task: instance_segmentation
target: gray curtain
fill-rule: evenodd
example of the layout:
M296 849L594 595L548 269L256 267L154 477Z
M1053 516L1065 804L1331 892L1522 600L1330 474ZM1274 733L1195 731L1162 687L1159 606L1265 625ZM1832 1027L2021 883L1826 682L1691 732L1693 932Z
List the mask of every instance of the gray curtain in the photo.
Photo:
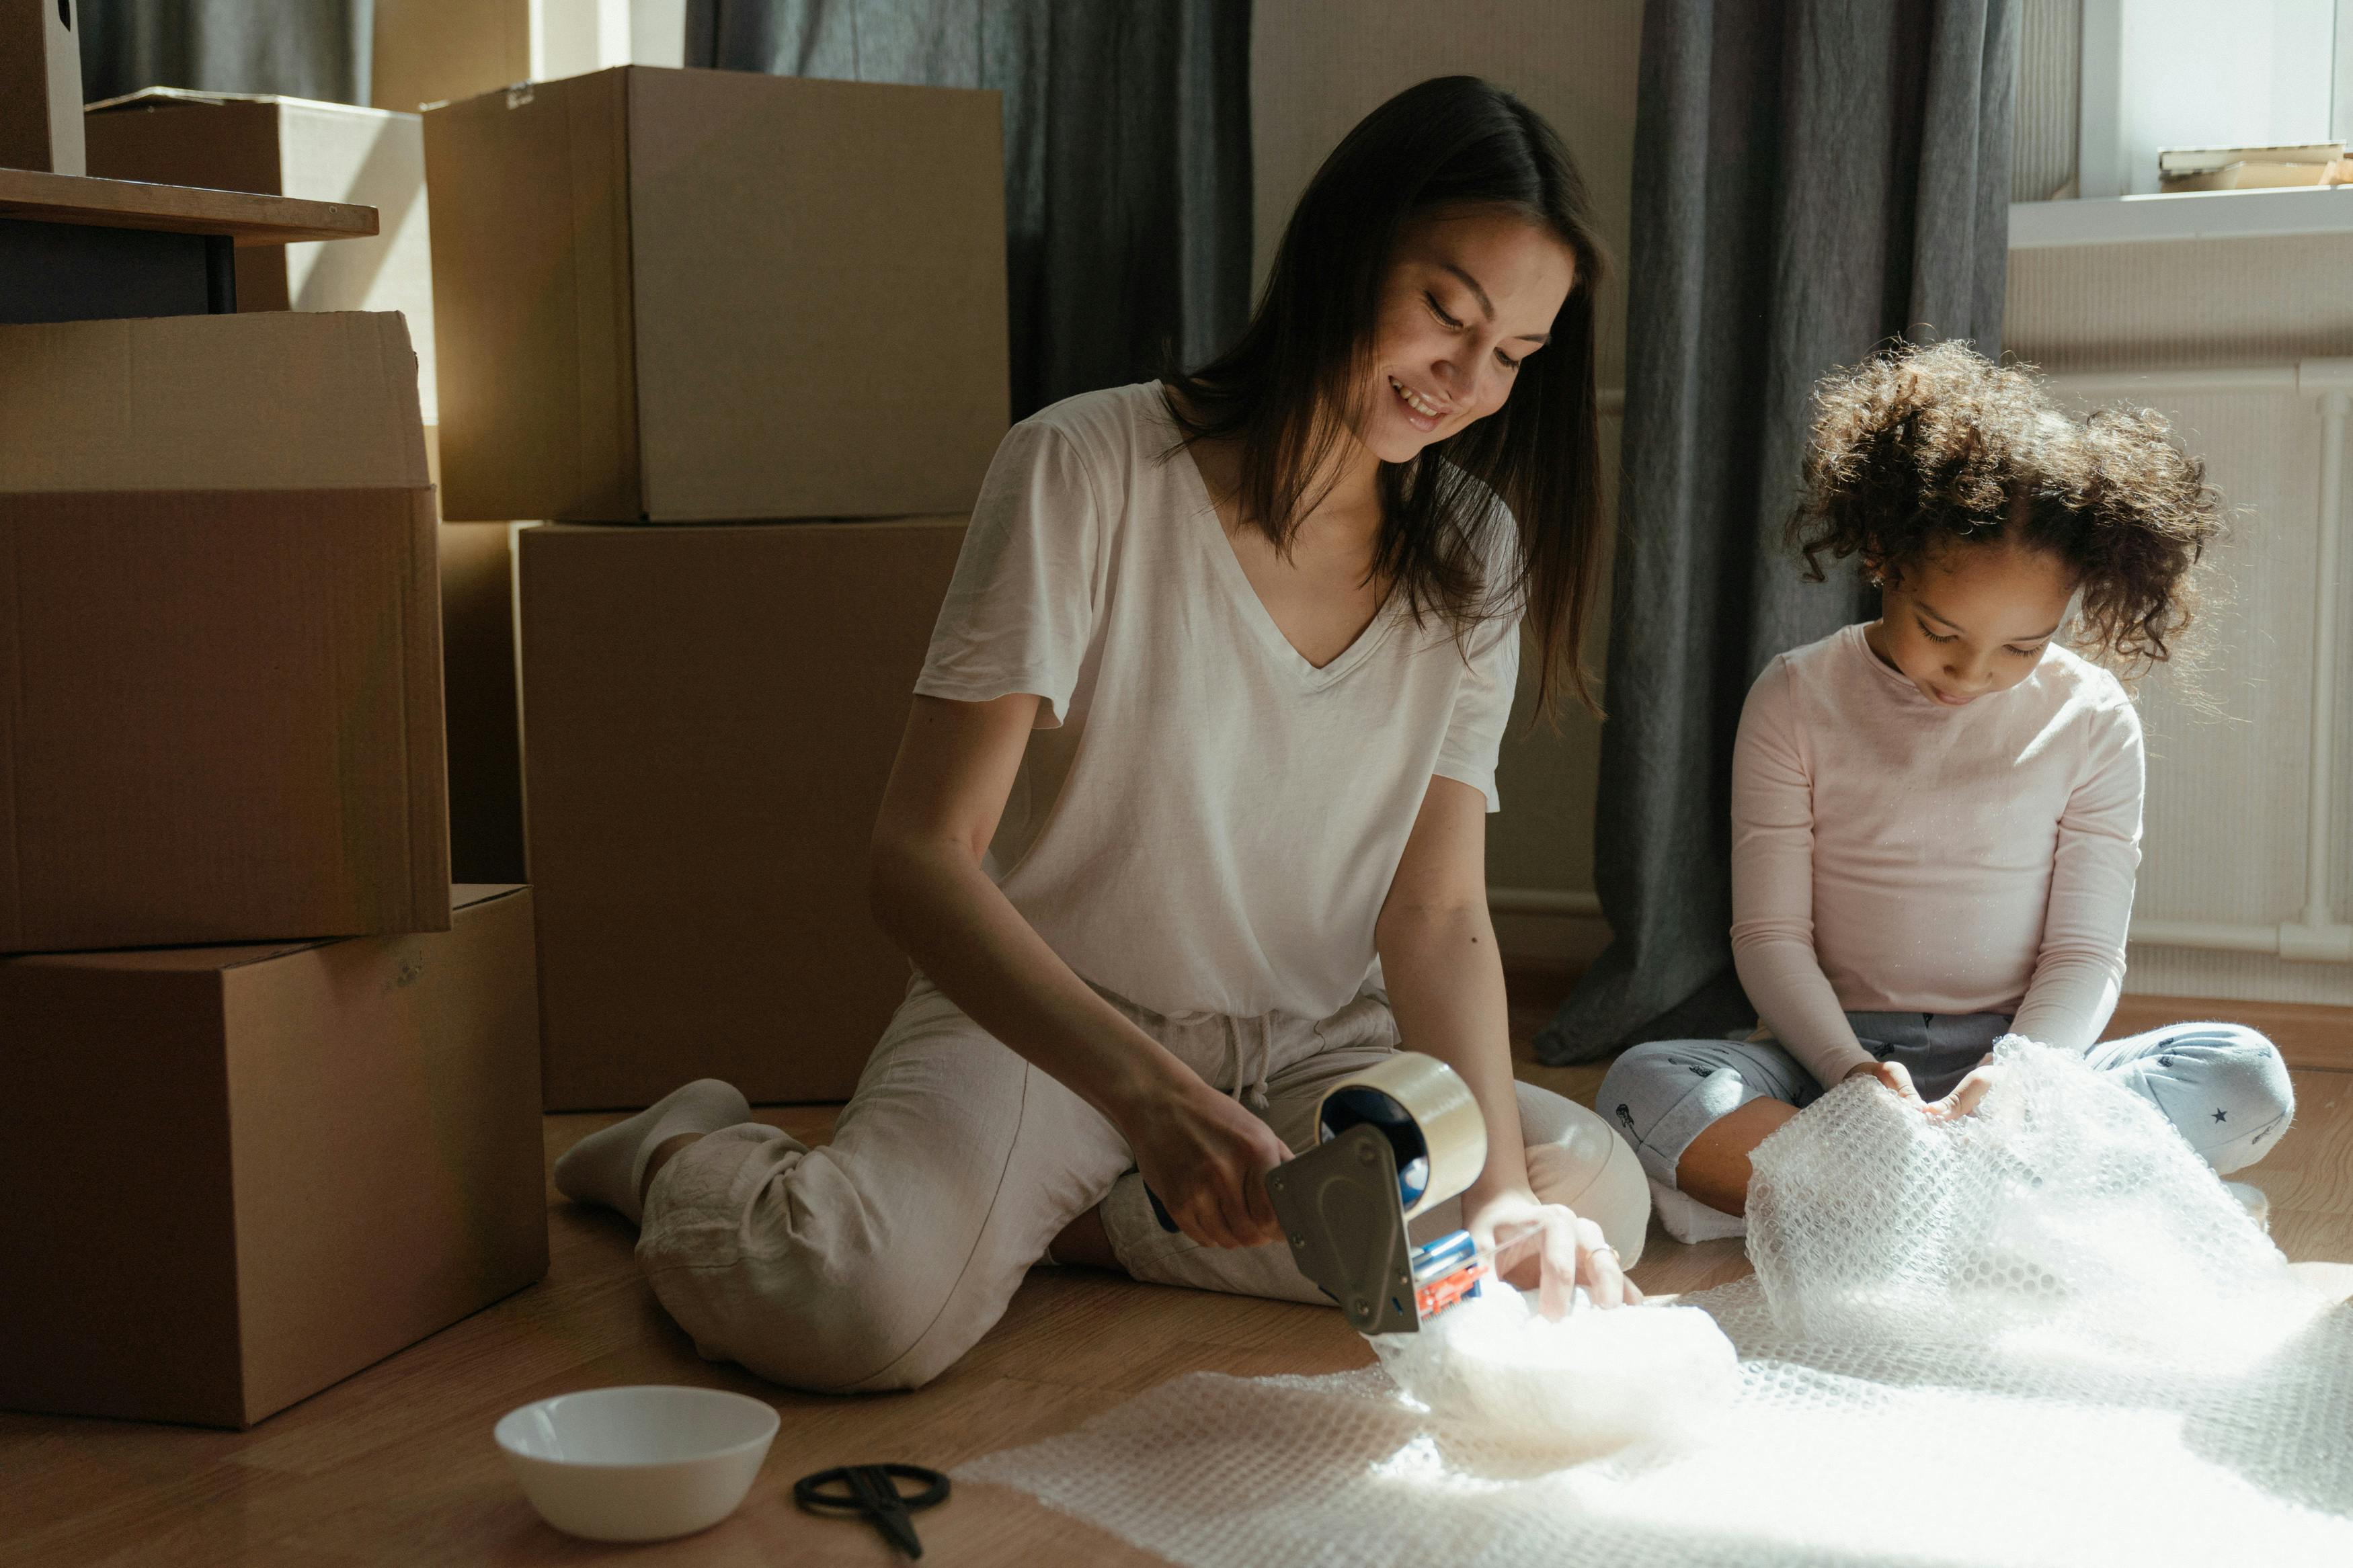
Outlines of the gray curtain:
M1728 799L1731 748L1747 689L1770 657L1876 613L1874 598L1852 570L1808 585L1780 538L1797 490L1813 383L1894 336L1964 339L1998 353L2005 279L2017 0L1650 0L1645 15L1636 130L1620 539L1615 561L1596 842L1597 889L1615 939L1535 1043L1546 1062L1582 1062L1641 1039L1713 1035L1754 1022L1729 953Z
M370 101L374 0L78 0L85 101L95 101L153 86L284 95L364 105Z
M1061 397L1201 363L1227 343L1247 321L1251 265L1248 0L689 0L686 64L837 79L993 89L1004 93L1012 414L1017 419Z

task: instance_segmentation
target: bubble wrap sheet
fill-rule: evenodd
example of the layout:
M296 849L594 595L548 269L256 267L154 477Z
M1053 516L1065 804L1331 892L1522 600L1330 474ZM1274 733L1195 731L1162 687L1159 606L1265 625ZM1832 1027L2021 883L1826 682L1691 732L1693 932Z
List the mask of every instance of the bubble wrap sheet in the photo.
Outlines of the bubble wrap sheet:
M1758 1149L1749 1217L1756 1277L1687 1300L1712 1312L1740 1354L1740 1392L1700 1437L1579 1459L1555 1438L1490 1420L1441 1419L1405 1396L1377 1367L1328 1377L1245 1380L1201 1373L1167 1383L1069 1434L967 1465L958 1479L1016 1487L1187 1568L1701 1564L1915 1563L1947 1564L2353 1563L2353 1313L2297 1276L2188 1147L2146 1102L2046 1047L2003 1047L2004 1079L1977 1117L1933 1123L1864 1082L1841 1086Z

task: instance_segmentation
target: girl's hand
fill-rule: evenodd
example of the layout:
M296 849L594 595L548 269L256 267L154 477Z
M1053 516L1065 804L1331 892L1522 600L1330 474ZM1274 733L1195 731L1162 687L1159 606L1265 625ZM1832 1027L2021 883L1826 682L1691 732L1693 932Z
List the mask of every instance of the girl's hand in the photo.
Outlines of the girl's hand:
M1947 1120L1960 1118L1975 1111L1987 1094L2000 1079L2001 1069L1989 1063L1981 1063L1968 1073L1947 1096L1926 1108L1927 1115Z
M1616 1254L1596 1222L1579 1217L1564 1205L1541 1203L1529 1189L1510 1187L1480 1198L1475 1188L1464 1197L1465 1226L1500 1279L1523 1290L1537 1289L1541 1311L1548 1318L1560 1319L1570 1310L1575 1285L1584 1284L1593 1303L1604 1307L1641 1303L1643 1294L1626 1279Z
M1202 1245L1221 1247L1250 1247L1279 1239L1282 1232L1264 1185L1265 1173L1290 1158L1290 1151L1267 1124L1188 1071L1144 1098L1116 1122L1134 1153L1140 1173L1183 1233Z
M1896 1094L1903 1101L1924 1111L1928 1109L1916 1089L1906 1068L1896 1062L1870 1062L1857 1065L1844 1076L1848 1079L1862 1077L1871 1078Z

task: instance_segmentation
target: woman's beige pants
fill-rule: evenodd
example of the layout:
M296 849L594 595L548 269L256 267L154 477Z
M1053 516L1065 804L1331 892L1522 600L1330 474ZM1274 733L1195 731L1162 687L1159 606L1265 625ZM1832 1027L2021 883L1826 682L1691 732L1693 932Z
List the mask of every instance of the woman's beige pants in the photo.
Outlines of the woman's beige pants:
M638 1256L660 1301L708 1358L733 1360L771 1381L820 1393L919 1387L953 1364L997 1321L1024 1276L1068 1223L1100 1203L1117 1258L1136 1279L1322 1304L1327 1300L1298 1272L1283 1242L1242 1250L1205 1247L1157 1226L1128 1147L1112 1123L1058 1081L997 1042L919 977L875 1050L828 1145L815 1150L768 1126L744 1123L702 1138L665 1165L648 1193ZM1315 1108L1328 1085L1395 1050L1398 1036L1384 998L1370 993L1321 1023L1285 1016L1164 1017L1113 1001L1211 1085L1236 1094L1295 1151L1312 1145ZM1646 1181L1630 1147L1596 1114L1554 1093L1520 1083L1517 1097L1534 1191L1597 1222L1628 1266L1640 1255L1650 1211ZM1417 1240L1460 1227L1459 1205L1451 1203L1414 1220Z

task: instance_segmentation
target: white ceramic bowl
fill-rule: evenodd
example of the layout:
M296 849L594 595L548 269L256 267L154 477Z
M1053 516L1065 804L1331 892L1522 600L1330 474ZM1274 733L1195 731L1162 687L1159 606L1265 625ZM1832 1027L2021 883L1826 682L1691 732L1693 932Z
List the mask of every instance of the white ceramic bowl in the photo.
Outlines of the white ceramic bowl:
M598 1541L643 1542L684 1535L708 1528L734 1511L754 1479L780 1423L775 1409L759 1400L717 1389L638 1384L564 1394L520 1407L499 1420L493 1433L531 1502L549 1523L566 1533Z

